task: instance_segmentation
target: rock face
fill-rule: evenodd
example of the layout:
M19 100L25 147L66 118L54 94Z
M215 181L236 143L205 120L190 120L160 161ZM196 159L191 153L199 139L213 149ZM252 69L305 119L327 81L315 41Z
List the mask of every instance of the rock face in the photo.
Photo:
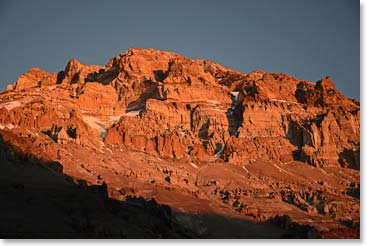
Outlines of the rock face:
M54 74L50 74L40 69L36 68L32 68L27 72L19 77L18 79L13 86L10 86L9 89L13 88L14 89L18 91L27 89L32 88L36 88L36 87L40 88L44 86L55 84L56 75Z
M132 48L113 58L104 66L82 64L74 59L68 62L65 69L56 75L34 68L18 78L16 82L0 94L0 133L10 143L26 153L41 159L57 161L63 164L65 173L75 178L82 178L93 184L103 181L109 185L109 195L117 199L123 199L127 193L136 193L171 205L176 203L166 198L169 192L191 199L220 201L238 216L260 220L268 219L286 214L294 223L307 224L326 237L339 237L346 226L359 233L359 200L355 196L359 179L360 109L359 102L347 98L337 90L331 78L327 76L316 83L299 79L280 73L267 73L259 70L244 74L207 60L192 60L174 53L151 49ZM316 223L318 216L330 221L326 229ZM232 215L232 213L212 206L210 212ZM148 194L145 187L147 182L154 187L156 195ZM262 207L260 201L265 198L273 202L274 206ZM196 212L196 204L175 209ZM298 211L313 214L307 222L300 222L305 215ZM128 189L118 182L119 177L127 182ZM349 194L354 194L351 202L343 203ZM334 230L336 234L326 233Z

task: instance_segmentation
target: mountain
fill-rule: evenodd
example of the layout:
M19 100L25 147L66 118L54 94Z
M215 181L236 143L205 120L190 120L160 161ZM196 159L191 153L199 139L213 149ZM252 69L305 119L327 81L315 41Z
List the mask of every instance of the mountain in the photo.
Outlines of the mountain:
M109 199L121 203L134 199L148 203L153 199L155 205L165 204L170 213L170 233L161 234L155 230L143 230L136 234L95 234L93 230L85 234L62 233L55 237L138 237L142 237L252 238L312 237L331 238L359 238L360 204L359 196L360 182L360 103L347 98L337 90L331 78L325 77L315 83L280 73L269 73L258 70L245 74L207 60L192 60L175 53L151 49L132 48L113 58L104 66L82 64L74 59L70 60L63 71L53 75L35 67L19 77L16 82L0 93L0 139L3 146L0 157L7 161L1 164L5 177L3 187L23 187L32 182L17 178L17 173L22 173L32 165L40 166L68 181L72 189L103 186L107 202L101 209L109 206ZM37 236L24 228L10 227L2 222L0 231L9 231L4 237L23 234ZM3 205L2 212L8 219L22 209ZM4 192L4 199L20 199L12 193ZM138 221L128 221L138 228L145 227ZM37 179L37 168L28 173ZM119 224L122 231L128 226L125 222ZM11 167L12 176L7 176L6 171ZM148 209L142 216L152 216ZM50 237L41 233L38 237ZM68 200L60 198L66 205ZM73 220L81 220L77 215Z

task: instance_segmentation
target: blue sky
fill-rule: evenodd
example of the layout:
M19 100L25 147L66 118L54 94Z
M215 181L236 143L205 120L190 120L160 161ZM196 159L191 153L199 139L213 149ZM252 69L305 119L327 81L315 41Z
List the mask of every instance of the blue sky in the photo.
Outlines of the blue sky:
M76 58L83 63L104 65L112 57L131 47L149 47L177 52L190 58L202 58L212 60L245 73L257 69L272 72L283 72L299 78L315 81L326 76L332 76L336 85L346 96L359 99L360 89L360 70L359 25L360 3L356 0L223 0L176 0L95 1L76 1L16 0L12 1L0 0L0 89L4 89L6 85L15 81L17 77L32 67L38 67L49 72L59 72L71 58Z

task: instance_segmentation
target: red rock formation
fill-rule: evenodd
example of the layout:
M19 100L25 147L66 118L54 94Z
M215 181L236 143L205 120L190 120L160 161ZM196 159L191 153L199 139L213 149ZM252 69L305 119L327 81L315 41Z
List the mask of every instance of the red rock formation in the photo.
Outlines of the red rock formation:
M38 68L32 68L26 73L20 76L14 84L14 85L9 87L10 90L12 88L18 91L30 88L38 87L39 88L43 86L52 85L50 84L55 84L56 76L56 74L50 74Z
M59 161L67 174L77 178L82 178L93 184L102 180L109 184L111 195L121 200L129 192L135 192L148 197L144 190L154 190L161 201L174 204L165 192L194 199L219 201L231 211L258 220L270 219L274 215L288 214L292 220L300 222L308 212L313 220L318 216L324 216L333 230L342 230L345 219L354 225L359 221L359 204L357 200L352 200L346 205L341 202L358 188L350 186L359 182L360 107L358 102L345 97L336 88L331 78L327 77L315 83L294 78L288 75L259 71L243 74L207 60L192 60L174 53L150 49L133 48L111 59L106 66L84 65L73 58L57 76L38 69L31 69L0 95L0 132L5 140L25 151L41 158ZM204 204L198 207L190 203L185 210L205 210ZM121 179L131 186L121 193ZM265 197L273 202L268 208L262 205ZM217 207L212 207L210 211L226 213ZM322 232L322 226L316 223L310 223ZM325 186L324 173L331 184ZM294 206L301 211L291 211L289 206ZM147 182L156 188L146 188ZM349 177L343 176L342 171L348 173ZM23 138L31 141L21 142ZM336 180L328 179L334 175Z

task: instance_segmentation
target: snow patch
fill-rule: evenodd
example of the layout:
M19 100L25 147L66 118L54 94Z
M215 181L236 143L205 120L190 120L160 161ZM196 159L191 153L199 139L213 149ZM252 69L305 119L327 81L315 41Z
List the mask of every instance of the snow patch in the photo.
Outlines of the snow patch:
M101 131L101 138L104 140L107 134L107 129L103 129L105 130Z
M278 165L274 163L274 167L275 167L280 171L278 172L285 173L291 176L296 176L291 173L278 166Z
M50 91L52 91L58 86L56 85L52 85L47 87Z
M269 99L269 101L280 102L284 103L293 104L301 105L302 104L297 102L291 101L289 101L277 99Z
M82 118L85 123L86 123L92 128L100 132L104 131L106 129L103 126L103 122L99 119L95 117L89 116L87 116L83 115Z
M205 102L212 104L218 105L221 104L219 101L213 100L208 100Z
M130 111L124 114L124 116L134 117L135 116L139 116L139 115L142 110L137 110L135 111Z
M114 123L118 123L120 119L120 116L110 116L110 120Z
M250 174L246 167L244 166L242 166L242 169L246 171L246 173Z
M196 170L198 168L197 165L196 165L192 162L190 162L190 165L194 167Z
M9 111L13 109L14 108L21 107L24 103L24 102L20 100L15 100L17 101L13 101L7 102L5 103L0 105L0 109L2 107L4 107Z
M8 128L9 129L13 129L15 126L12 124L8 124L6 125L0 124L0 129Z
M224 150L225 149L225 145L226 144L222 145L220 150L216 153L215 154L214 156L218 157Z
M233 91L235 92L230 92L230 94L234 97L234 101L236 102L238 98L239 94L239 92L237 91Z

